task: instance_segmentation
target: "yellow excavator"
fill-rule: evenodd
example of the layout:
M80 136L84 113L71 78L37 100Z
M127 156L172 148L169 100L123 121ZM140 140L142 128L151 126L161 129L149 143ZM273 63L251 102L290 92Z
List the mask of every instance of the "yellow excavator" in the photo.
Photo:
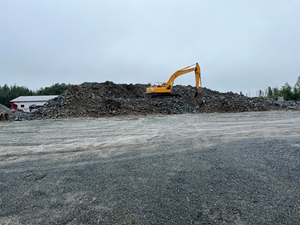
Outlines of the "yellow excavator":
M174 80L178 77L184 74L195 71L195 78L196 82L197 92L195 96L196 98L200 93L201 95L202 87L201 74L200 67L198 63L197 63L190 66L184 68L177 71L169 78L168 82L163 82L160 86L154 85L151 86L146 89L146 93L152 95L152 97L156 98L175 97L179 98L181 96L180 95L172 93L172 88L174 84Z

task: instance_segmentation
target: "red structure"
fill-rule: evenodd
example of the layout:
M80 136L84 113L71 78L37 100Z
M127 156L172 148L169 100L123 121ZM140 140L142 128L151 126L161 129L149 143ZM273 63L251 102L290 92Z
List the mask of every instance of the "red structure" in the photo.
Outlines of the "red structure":
M11 109L16 110L18 109L18 107L15 103L14 105L14 102L11 102Z

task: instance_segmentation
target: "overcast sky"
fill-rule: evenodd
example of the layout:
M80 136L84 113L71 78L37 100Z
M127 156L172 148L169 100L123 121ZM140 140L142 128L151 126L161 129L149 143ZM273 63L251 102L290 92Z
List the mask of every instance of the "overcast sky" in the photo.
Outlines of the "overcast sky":
M57 83L79 84L85 82L104 82L108 80L117 83L145 83L166 82L175 71L198 62L201 67L203 86L215 90L223 92L230 91L248 93L253 97L258 89L265 89L269 86L280 87L286 83L294 85L300 75L300 0L294 0L157 0L88 0L0 0L0 84L24 86L34 90ZM174 84L195 85L195 78L192 72L178 78Z

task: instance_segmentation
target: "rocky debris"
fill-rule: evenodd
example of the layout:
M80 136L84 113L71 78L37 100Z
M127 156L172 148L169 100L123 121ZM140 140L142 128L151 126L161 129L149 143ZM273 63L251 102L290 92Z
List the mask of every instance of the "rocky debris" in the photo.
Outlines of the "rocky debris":
M0 113L0 121L6 121L11 119L11 118L10 114L4 113Z
M80 85L75 85L71 87L61 95L56 98L49 101L45 106L38 109L34 114L34 118L55 118L78 117L96 117L126 115L169 114L198 113L227 112L261 111L272 110L300 110L300 102L287 101L278 103L277 101L266 98L251 98L231 92L226 93L222 93L205 88L203 88L201 96L194 97L197 92L195 87L178 85L173 87L173 93L179 94L182 98L173 98L155 99L146 94L146 89L150 84L117 84L107 81L103 83L84 83Z
M11 114L12 112L12 110L1 104L0 105L0 113L4 113L2 114L6 113Z
M264 98L250 98L234 93L230 92L226 93L221 93L216 91L210 90L205 88L202 93L203 104L199 107L198 112L224 112L222 113L229 112L234 112L257 111L263 111L270 110L270 106L269 102L272 100Z
M29 120L33 120L34 119L34 115L30 112L23 112L17 111L13 111L12 116L12 120L17 121Z
M256 97L251 98L246 96L230 92L222 93L208 89L204 88L202 95L203 104L199 107L198 112L222 112L220 113L227 112L235 112L256 111L279 110L300 110L300 101L286 101L280 102L273 99L268 98Z
M1 104L0 105L0 121L12 121L10 120L18 121L27 120L31 120L33 119L33 115L31 113L23 112L18 111L10 109L5 106Z
M0 121L7 121L12 119L12 110L1 104L0 105Z

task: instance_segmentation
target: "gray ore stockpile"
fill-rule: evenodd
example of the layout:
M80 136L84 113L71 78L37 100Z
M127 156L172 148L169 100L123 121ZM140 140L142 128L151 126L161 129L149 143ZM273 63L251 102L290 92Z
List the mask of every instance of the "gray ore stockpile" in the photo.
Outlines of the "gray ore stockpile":
M0 105L0 121L6 120L10 120L12 116L11 117L12 111L12 110L8 108L1 104Z
M180 95L180 98L173 98L155 99L150 96L146 95L146 88L150 85L144 84L116 84L109 81L102 83L84 83L80 85L75 85L71 87L61 95L56 98L51 100L43 107L38 110L34 113L34 118L56 118L79 117L97 117L127 115L169 114L198 113L204 113L221 112L219 113L232 112L261 111L272 110L300 110L300 102L292 101L278 102L272 99L264 98L251 98L230 92L226 93L222 93L204 88L200 97L194 98L196 91L196 87L177 85L173 87L172 92Z

